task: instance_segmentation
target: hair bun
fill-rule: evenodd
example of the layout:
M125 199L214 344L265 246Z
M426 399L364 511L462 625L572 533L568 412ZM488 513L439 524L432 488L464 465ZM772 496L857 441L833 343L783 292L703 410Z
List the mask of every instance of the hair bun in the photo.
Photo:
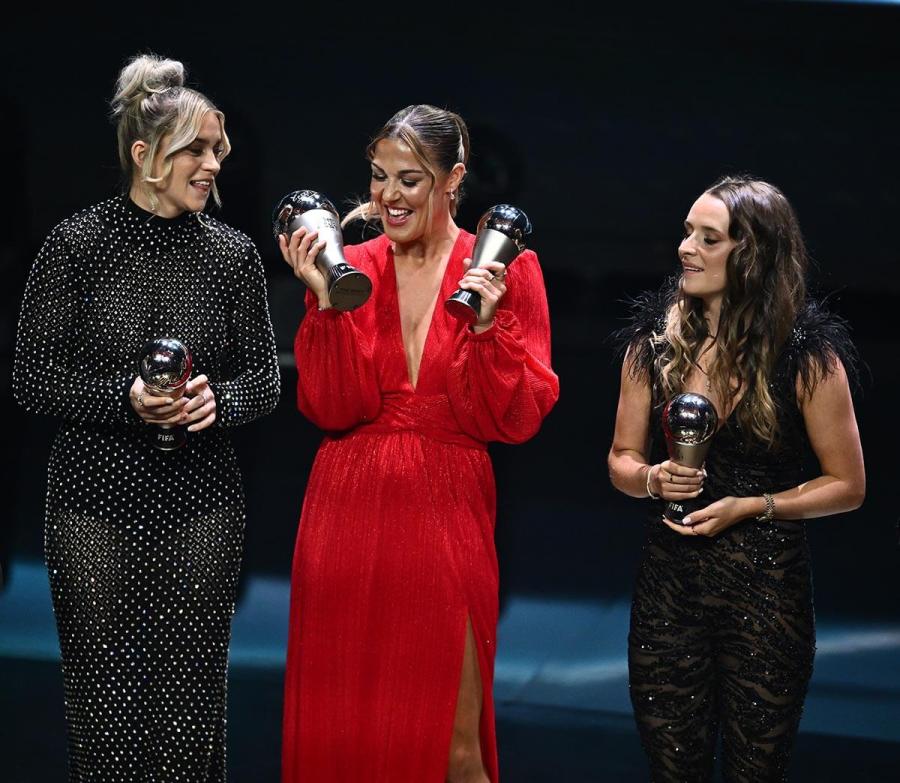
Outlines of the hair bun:
M111 103L114 114L118 114L128 105L156 93L162 92L170 88L183 86L185 81L185 68L181 62L151 54L135 55L122 70L119 75L116 86L116 91Z

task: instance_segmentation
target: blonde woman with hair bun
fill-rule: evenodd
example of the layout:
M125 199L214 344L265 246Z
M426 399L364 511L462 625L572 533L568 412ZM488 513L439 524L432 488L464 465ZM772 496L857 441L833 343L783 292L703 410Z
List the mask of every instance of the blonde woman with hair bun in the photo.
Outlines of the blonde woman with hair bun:
M44 242L28 278L19 323L13 375L14 396L25 409L62 419L49 460L45 552L62 656L71 781L225 781L226 658L243 540L245 498L228 431L274 409L281 384L261 262L250 238L203 212L210 198L220 201L215 179L230 148L221 111L203 94L186 86L183 64L152 55L138 55L121 71L112 104L125 192L62 221ZM155 396L137 374L137 358L147 341L162 337L182 339L193 355L194 372L181 395ZM148 424L186 427L188 443L175 451L158 451L146 436Z
M214 177L231 148L224 126L224 116L203 93L184 86L186 70L180 62L149 55L141 55L132 59L119 75L112 104L112 115L117 124L118 151L121 168L126 179L131 200L151 213L170 218L186 212L200 213L204 208L209 195L218 206L221 202ZM190 163L198 157L204 142L208 148L207 160L198 168Z
M550 316L536 252L525 249L507 271L498 261L470 268L475 237L454 222L469 155L469 136L464 120L452 111L419 103L396 112L368 146L369 199L350 214L380 225L382 235L346 250L348 261L370 277L374 288L367 304L349 313L333 309L315 259L323 244L302 229L280 240L284 259L307 287L306 310L295 339L299 409L325 432L307 487L294 555L283 743L283 783L322 781L333 783L487 783L499 779L492 688L498 612L498 580L494 533L496 497L487 442L520 443L535 435L558 397L558 380L550 365ZM458 286L481 293L481 317L471 327L449 314L443 304Z

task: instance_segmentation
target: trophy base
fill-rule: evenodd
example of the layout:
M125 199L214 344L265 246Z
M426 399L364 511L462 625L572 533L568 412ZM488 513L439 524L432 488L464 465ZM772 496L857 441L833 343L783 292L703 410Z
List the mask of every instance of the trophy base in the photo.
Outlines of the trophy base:
M451 297L446 300L444 304L445 308L451 315L460 320L467 322L471 324L476 322L480 314L481 298L478 293L460 289L455 292Z
M148 439L153 446L159 450L164 451L174 451L184 446L187 441L187 432L184 426L166 427L158 425L150 425L147 429L147 435Z
M683 501L671 501L667 503L664 512L664 516L671 521L677 524L683 524L684 517L688 516L694 511L706 505L696 498Z
M364 304L368 299L372 290L371 280L363 273L349 265L341 263L331 268L328 275L329 283L329 299L335 310L342 311L351 311Z

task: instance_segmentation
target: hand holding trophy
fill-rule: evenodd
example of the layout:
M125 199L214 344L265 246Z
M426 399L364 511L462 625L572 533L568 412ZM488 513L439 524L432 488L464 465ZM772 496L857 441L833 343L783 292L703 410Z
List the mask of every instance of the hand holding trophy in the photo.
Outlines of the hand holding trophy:
M487 260L494 260L506 265L510 264L526 247L524 239L532 232L532 225L525 212L514 206L506 204L492 206L481 218L478 224L474 249L470 269L476 268ZM476 292L459 289L445 302L445 308L455 317L472 323L476 322L480 314L481 304L481 296Z
M674 396L665 406L662 416L662 421L669 457L673 461L686 467L698 469L702 466L707 454L718 425L718 418L715 407L709 399L702 395L694 393L683 393ZM704 504L695 498L689 500L668 502L664 514L666 518L673 522L680 523L691 512Z
M310 190L299 190L290 193L281 199L273 212L273 233L276 239L283 233L288 237L299 228L306 228L310 233L316 232L325 245L315 258L316 266L325 278L330 302L337 311L350 311L367 302L372 290L372 282L366 275L347 263L343 253L343 239L338 212L329 199L317 192Z
M176 338L166 337L149 341L143 349L139 362L139 373L148 393L155 396L164 396L176 399L181 396L190 377L193 366L191 353L185 344ZM156 448L166 451L173 451L185 445L187 438L185 426L149 424L148 427L149 439Z

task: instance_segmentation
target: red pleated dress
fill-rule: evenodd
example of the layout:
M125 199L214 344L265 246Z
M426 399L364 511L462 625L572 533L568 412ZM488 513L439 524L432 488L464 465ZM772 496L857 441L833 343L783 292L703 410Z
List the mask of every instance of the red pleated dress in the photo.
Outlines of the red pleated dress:
M522 442L533 436L558 397L558 379L551 369L549 319L543 280L535 253L525 250L509 268L506 293L491 328L477 335L446 312L443 304L464 274L463 259L471 256L475 236L460 230L447 265L424 348L416 388L410 384L402 338L392 247L386 235L345 250L348 261L371 277L374 291L366 305L350 313L318 310L312 297L295 339L299 410L327 433L317 454L307 487L294 554L283 730L283 782L290 783L444 783L462 664L467 620L471 621L485 696L480 726L483 759L492 782L498 779L492 686L498 612L498 569L494 542L495 488L487 441Z

